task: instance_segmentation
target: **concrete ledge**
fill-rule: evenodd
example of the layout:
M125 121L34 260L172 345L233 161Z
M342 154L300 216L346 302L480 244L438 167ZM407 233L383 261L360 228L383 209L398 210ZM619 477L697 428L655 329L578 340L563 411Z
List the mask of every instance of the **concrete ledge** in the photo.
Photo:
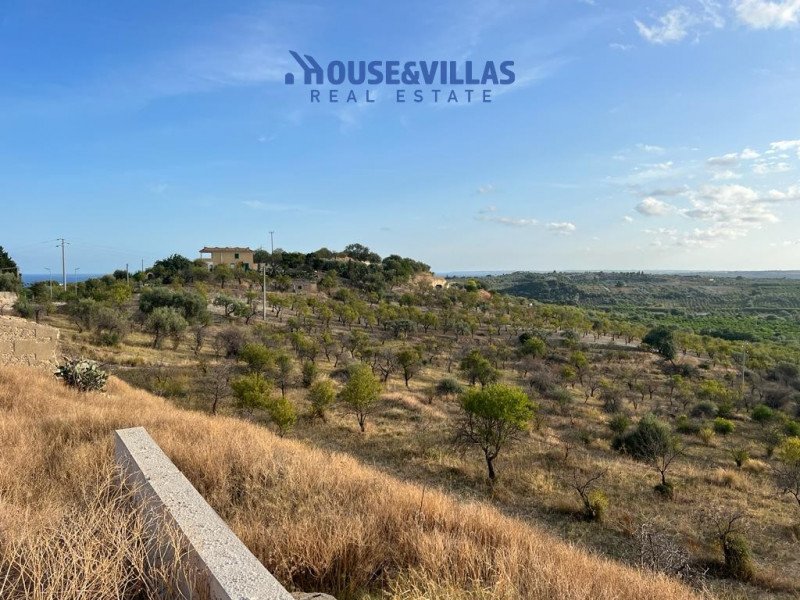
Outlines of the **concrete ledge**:
M142 427L115 431L115 460L129 483L135 486L136 491L149 508L169 518L185 537L190 549L190 556L196 568L207 576L209 592L212 600L292 600L292 596L253 555L202 497Z

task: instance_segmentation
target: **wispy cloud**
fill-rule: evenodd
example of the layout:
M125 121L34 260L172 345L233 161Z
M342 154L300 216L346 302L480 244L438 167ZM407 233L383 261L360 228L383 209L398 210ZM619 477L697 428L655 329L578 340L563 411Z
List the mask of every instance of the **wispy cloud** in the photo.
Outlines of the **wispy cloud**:
M573 223L569 222L551 222L546 224L546 229L555 233L562 235L569 235L576 231L576 227Z
M682 41L691 34L695 37L699 36L704 30L710 27L718 29L724 27L725 23L719 3L713 0L698 0L689 7L682 5L671 9L654 20L649 25L640 20L635 20L635 24L641 37L651 44L663 45Z
M531 218L510 217L497 214L499 209L493 205L489 205L479 210L475 220L503 225L511 227L524 227L536 225L538 220Z
M736 15L741 22L754 29L781 29L797 25L800 20L800 0L785 0L781 1L759 0L734 0L733 5Z
M654 197L646 197L636 205L635 210L645 216L662 216L668 214L673 211L673 206Z
M485 214L477 216L476 218L481 221L490 222L513 227L523 227L535 225L539 222L535 219L507 217L497 215Z

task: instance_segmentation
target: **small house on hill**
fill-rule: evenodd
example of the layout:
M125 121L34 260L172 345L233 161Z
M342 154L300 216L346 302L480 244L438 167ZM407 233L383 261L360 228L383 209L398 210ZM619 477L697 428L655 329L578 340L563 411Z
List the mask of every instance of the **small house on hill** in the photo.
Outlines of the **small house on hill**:
M308 293L317 293L318 289L316 281L309 279L301 279L293 279L291 283L291 289L293 292Z
M257 267L254 258L254 251L246 247L204 247L199 251L201 255L201 259L207 263L210 269L218 265L225 264L232 268L241 265L247 270Z

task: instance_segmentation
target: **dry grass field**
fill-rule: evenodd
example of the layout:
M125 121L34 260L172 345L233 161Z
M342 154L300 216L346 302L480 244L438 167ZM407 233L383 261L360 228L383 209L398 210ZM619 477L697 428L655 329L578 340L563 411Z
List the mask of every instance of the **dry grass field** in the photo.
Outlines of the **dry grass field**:
M575 546L634 566L639 565L643 527L665 533L675 548L680 547L696 573L706 573L696 585L719 598L797 598L800 587L800 557L796 551L800 533L796 506L776 490L764 449L759 442L763 427L741 413L735 416L735 433L716 436L707 443L694 434L681 435L686 451L669 470L677 489L674 501L661 500L652 489L659 475L652 467L612 451L608 416L599 397L585 397L580 385L565 386L573 398L566 406L540 397L540 417L519 444L504 450L497 462L499 480L490 487L480 451L457 451L453 445L453 427L459 416L458 402L438 399L428 404L428 390L441 378L458 374L455 365L451 374L443 357L420 370L407 387L396 373L385 386L380 403L369 416L366 435L359 433L355 416L335 406L325 423L310 419L307 392L296 381L285 393L301 418L288 436L322 452L346 454L382 473L418 485L417 508L424 492L426 505L433 491L489 507ZM217 357L210 340L231 322L216 315L198 356L184 342L175 350L169 344L159 350L151 348L151 337L134 329L118 347L99 347L62 315L54 313L47 321L62 328L66 353L98 359L127 380L167 397L173 405L208 412L210 405L197 362L233 363ZM741 513L741 524L752 550L757 576L747 583L726 578L719 567L722 556L712 518ZM585 351L590 361L610 376L625 378L637 372L643 381L664 379L657 357L623 344L610 353L588 337ZM602 524L580 519L580 500L569 479L575 474L604 473L597 483L610 501ZM642 397L636 407L628 406L634 420L650 412L673 417L688 409L669 405L662 390L652 398ZM236 410L230 396L220 402L220 413L236 418L236 428L255 427L259 432L271 426L267 414L248 415ZM270 313L266 324L279 344L285 330L287 309L282 320ZM503 379L526 388L527 381L510 368L503 372ZM732 453L745 448L752 458L740 468L735 465ZM736 371L719 365L710 372L717 378L736 376ZM330 372L334 365L323 356L317 360L321 378ZM701 361L692 355L683 357L684 362L697 367ZM237 327L252 332L254 324ZM326 584L323 589L344 589ZM301 588L304 580L292 578ZM398 345L391 339L381 344Z
M278 438L261 426L237 419L180 410L161 399L112 379L106 393L78 394L46 374L22 369L0 369L0 598L86 599L169 597L171 576L147 567L137 513L111 487L111 431L142 424L261 561L289 588L330 592L341 598L634 599L682 599L696 597L693 591L661 575L638 571L567 544L537 528L504 515L484 503L463 503L448 495L385 475L344 454L311 448L304 442Z

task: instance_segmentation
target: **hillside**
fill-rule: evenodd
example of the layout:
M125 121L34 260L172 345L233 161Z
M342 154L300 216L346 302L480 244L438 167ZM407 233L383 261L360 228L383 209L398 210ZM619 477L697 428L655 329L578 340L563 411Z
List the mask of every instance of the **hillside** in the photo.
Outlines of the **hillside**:
M61 329L64 355L91 358L129 384L167 399L173 406L234 418L328 453L343 454L383 474L466 501L479 503L582 549L634 567L642 566L681 579L724 598L791 598L800 587L798 504L777 481L776 469L791 468L783 448L800 441L800 372L797 352L782 344L721 339L683 329L655 328L594 309L532 301L480 288L474 281L442 288L412 266L422 263L400 258L320 262L317 252L306 255L283 254L268 258L266 282L253 271L204 266L176 256L158 262L151 272L134 274L129 284L124 272L83 282L48 303L48 289L32 285L17 310ZM470 426L476 413L467 404L476 399L516 403L515 422L503 416L504 441L483 448ZM723 549L729 534L742 544L748 567L740 573ZM631 441L654 434L656 445L636 448ZM721 535L717 526L734 518L735 529ZM637 284L645 295L649 282Z
M479 278L486 288L549 303L574 305L603 311L611 317L646 325L661 323L724 340L771 343L800 349L800 283L795 272L788 272L782 277L767 273L752 276L717 274L666 274L598 272L572 273L545 273L517 272Z
M117 522L124 521L109 489L112 430L142 424L258 558L288 587L329 591L341 598L498 598L609 599L692 598L690 590L660 575L639 572L575 548L480 503L462 503L446 495L386 476L342 454L312 449L302 442L280 439L262 427L227 417L213 417L177 409L164 401L112 378L107 393L77 394L44 373L0 367L0 533L0 596L4 598L110 598L126 587L130 592L119 597L138 598L130 577L141 575L126 560L136 555L135 534L105 540L113 525L103 526L86 514L116 514ZM95 576L93 591L77 595L69 580L88 568ZM74 542L67 561L54 559L54 548L64 539Z

